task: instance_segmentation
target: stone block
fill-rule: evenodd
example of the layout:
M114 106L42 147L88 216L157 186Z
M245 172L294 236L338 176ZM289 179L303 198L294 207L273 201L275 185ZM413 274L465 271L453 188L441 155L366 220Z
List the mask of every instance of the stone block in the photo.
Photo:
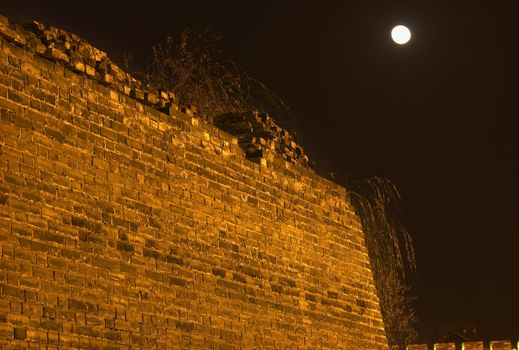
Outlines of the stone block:
M511 341L507 340L502 340L498 341L491 341L490 344L490 350L512 350L512 345Z

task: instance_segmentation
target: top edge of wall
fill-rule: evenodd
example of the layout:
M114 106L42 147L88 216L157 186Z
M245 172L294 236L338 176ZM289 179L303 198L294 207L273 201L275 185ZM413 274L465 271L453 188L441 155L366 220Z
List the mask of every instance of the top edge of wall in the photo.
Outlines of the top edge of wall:
M193 118L206 122L204 118L196 113L196 109L181 105L173 92L154 88L142 82L112 62L105 51L98 49L77 35L55 27L45 25L34 20L17 23L11 23L6 16L0 16L0 36L10 43L63 65L67 68L94 80L136 100L143 104L154 108L163 113L171 115L177 115L181 113ZM211 124L237 138L239 146L243 149L245 157L263 166L274 163L285 168L290 169L295 166L307 174L313 174L322 181L328 183L341 192L343 187L324 177L315 174L313 163L297 143L289 132L277 125L271 117L264 113L252 111L245 113L230 113L217 117ZM240 127L246 124L246 128Z

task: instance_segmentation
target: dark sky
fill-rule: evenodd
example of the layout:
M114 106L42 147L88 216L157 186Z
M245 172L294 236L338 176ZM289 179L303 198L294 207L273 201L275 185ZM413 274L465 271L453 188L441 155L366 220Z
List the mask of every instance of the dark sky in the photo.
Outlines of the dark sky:
M211 26L225 36L222 48L228 57L240 63L284 99L294 113L306 151L317 162L319 171L336 173L339 180L345 176L362 177L377 175L388 177L397 185L403 198L404 222L412 233L416 249L418 272L414 286L422 339L431 340L439 322L474 321L479 325L481 336L488 338L515 338L519 336L519 276L518 272L519 224L517 217L519 206L519 128L519 33L516 1L446 0L406 1L204 1L187 0L156 2L105 1L101 2L1 1L0 12L12 20L33 19L74 32L113 55L128 50L141 62L150 52L150 48L169 34L194 25ZM406 23L413 32L413 41L403 48L393 44L389 37L391 26Z

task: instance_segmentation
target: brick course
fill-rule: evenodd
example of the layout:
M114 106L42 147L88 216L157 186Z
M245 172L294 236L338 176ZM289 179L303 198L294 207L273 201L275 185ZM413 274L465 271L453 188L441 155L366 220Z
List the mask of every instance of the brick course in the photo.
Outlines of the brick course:
M456 343L444 343L424 344L420 344L408 345L405 350L455 350L459 349L464 350L513 350L519 348L519 342L515 342L508 340L495 340L491 341L479 341ZM400 350L398 346L393 346L390 350Z
M219 349L388 349L360 222L346 198L345 189L318 176L308 166L308 159L287 133L258 142L252 159L238 142L244 135L232 136L175 104L173 93L151 91L111 63L104 53L70 33L33 22L17 26L0 17L0 348L94 349L169 349L192 348ZM247 147L256 139L248 138Z

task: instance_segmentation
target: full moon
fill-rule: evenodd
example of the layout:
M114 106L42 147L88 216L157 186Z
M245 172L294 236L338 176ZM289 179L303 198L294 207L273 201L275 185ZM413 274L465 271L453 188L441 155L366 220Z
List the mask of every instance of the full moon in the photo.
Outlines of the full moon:
M400 45L406 44L410 40L411 36L411 34L410 30L406 27L402 25L398 25L393 28L391 32L391 36L394 42Z

